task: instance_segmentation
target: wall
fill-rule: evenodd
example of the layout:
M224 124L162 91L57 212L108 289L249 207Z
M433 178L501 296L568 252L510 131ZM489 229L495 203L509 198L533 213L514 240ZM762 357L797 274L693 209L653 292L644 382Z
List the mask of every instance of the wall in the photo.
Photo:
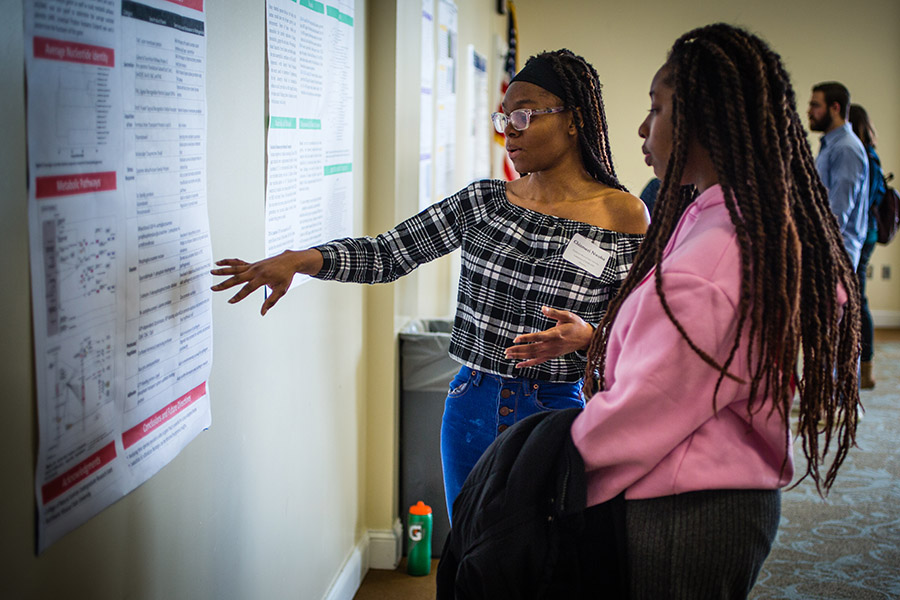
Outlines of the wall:
M648 91L653 74L664 61L668 50L677 37L695 27L719 21L745 26L765 38L782 57L791 74L800 112L804 117L812 85L823 80L841 80L851 91L853 101L865 105L880 135L878 147L885 170L900 174L900 114L894 102L900 92L900 41L895 31L900 19L900 4L894 0L869 0L851 5L837 0L758 1L728 0L698 0L688 3L672 3L665 0L649 0L642 2L597 2L593 0L557 0L550 10L543 0L516 0L522 58L543 50L567 47L582 55L596 67L602 80L612 147L619 177L637 195L653 174L643 162L637 130L649 107ZM868 283L868 296L877 324L900 328L900 241L887 246L878 246L873 256L874 278ZM881 279L882 266L890 267L891 279ZM815 153L818 149L818 135L809 137Z
M421 0L380 0L372 3L369 49L367 176L367 233L376 234L418 212L418 167L419 145L417 125L419 113L420 65L419 60ZM406 277L388 286L372 286L366 290L366 342L368 382L366 461L366 522L379 538L398 527L398 404L397 334L411 318L450 317L455 309L454 283L458 272L458 252L421 267ZM494 3L481 0L457 0L459 31L458 44L460 61L464 61L466 46L471 43L485 56L492 48L492 33L502 29L504 19L495 13ZM458 79L457 124L466 123L462 99L466 91ZM468 158L458 142L457 165ZM466 185L459 174L455 187ZM489 81L493 81L491 71L494 65L489 62ZM373 564L384 564L377 558Z

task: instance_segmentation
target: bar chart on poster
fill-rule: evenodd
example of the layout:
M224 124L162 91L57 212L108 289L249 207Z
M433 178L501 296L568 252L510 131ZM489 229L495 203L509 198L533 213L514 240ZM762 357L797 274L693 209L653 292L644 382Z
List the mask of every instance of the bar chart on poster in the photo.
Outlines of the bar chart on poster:
M353 219L354 71L354 0L332 0L326 4L315 0L267 0L268 113L266 199L266 256L273 256L287 249L301 249L351 234ZM308 278L296 276L294 286Z
M25 47L28 102L28 201L39 440L35 485L39 552L141 484L174 458L211 421L206 384L213 356L209 285L211 256L206 201L206 30L203 0L83 0L40 0L25 3Z

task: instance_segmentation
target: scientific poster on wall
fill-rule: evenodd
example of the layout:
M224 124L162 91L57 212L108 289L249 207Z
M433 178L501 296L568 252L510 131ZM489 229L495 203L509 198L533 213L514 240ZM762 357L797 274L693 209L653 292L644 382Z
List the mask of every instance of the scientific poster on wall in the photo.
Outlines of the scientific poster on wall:
M467 182L485 179L489 178L491 173L490 150L491 137L494 131L490 120L489 107L489 95L487 71L487 58L475 50L474 45L469 44L467 48L467 108L466 113L469 117L469 125L466 137L468 148L467 155L471 157L464 174Z
M348 236L352 233L354 114L354 0L329 0L326 4L315 0L267 0L268 109L266 211L266 256L273 256L287 249L302 249L336 238ZM309 278L294 277L295 286Z
M433 176L434 166L433 157L434 131L434 122L435 36L434 0L422 0L421 30L420 109L419 130L420 147L419 170L419 209L423 210L433 204Z
M39 552L154 475L211 422L207 383L212 357L212 330L209 292L211 257L206 199L206 26L202 0L86 0L75 3L62 0L25 2L25 25L29 168L28 201L39 446L35 481Z
M438 0L437 55L437 74L435 86L436 101L434 170L435 178L434 198L444 198L455 192L456 86L458 43L458 17L456 4L451 0Z

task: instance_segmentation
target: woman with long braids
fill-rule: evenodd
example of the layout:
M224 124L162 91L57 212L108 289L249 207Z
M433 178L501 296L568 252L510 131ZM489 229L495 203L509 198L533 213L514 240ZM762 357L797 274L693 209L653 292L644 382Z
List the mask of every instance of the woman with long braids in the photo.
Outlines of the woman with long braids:
M463 365L450 386L441 431L442 462L448 511L471 468L498 434L517 421L539 411L582 406L581 382L586 363L585 351L608 303L627 273L649 221L641 200L626 192L614 171L597 71L582 58L565 49L533 56L511 82L502 104L503 112L492 115L495 128L506 135L506 148L517 171L526 175L512 182L480 180L379 236L337 240L308 250L291 251L251 264L238 259L219 260L212 274L230 277L211 288L216 291L243 286L228 302L238 302L263 285L273 290L261 307L264 316L287 291L294 275L300 272L320 279L362 283L390 282L424 264L461 247L462 258L457 311L451 336L450 355Z
M799 392L799 433L806 462L804 476L811 476L822 493L829 489L855 438L858 402L857 381L859 303L856 278L816 170L796 106L794 93L780 57L755 35L729 25L715 24L691 31L677 40L650 86L650 112L638 129L646 161L662 181L652 223L632 269L591 340L584 388L588 403L571 427L573 441L585 461L589 514L606 501L624 496L624 550L627 560L629 598L746 598L772 545L780 517L780 489L793 480L791 406Z

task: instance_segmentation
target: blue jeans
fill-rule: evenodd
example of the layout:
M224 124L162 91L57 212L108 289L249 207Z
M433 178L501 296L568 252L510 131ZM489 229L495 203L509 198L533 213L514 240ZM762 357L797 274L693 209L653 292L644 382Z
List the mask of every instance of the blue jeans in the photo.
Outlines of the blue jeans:
M582 381L571 383L554 383L525 378L507 378L477 371L463 366L451 383L443 414L441 434L441 449L444 484L448 510L452 523L452 505L466 478L480 457L497 436L514 423L538 412L585 406L581 395Z

